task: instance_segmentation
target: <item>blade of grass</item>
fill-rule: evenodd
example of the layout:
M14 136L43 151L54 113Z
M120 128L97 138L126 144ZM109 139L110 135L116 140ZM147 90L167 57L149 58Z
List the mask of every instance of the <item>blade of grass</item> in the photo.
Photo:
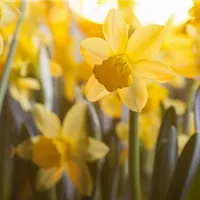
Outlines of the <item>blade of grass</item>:
M18 41L18 36L19 38L20 31L23 21L25 13L27 3L28 2L24 0L21 2L20 11L21 9L21 14L16 26L13 37L10 47L9 51L5 64L4 70L3 72L1 81L0 86L0 115L1 115L3 103L4 101L5 95L8 85L9 79L12 63L15 53Z

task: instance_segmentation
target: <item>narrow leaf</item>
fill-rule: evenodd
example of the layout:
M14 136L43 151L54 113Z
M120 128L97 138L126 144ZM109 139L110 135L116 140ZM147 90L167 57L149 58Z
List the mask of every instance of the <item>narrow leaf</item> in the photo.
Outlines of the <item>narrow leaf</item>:
M162 141L162 142L159 146L156 157L155 156L154 171L154 179L152 183L152 200L157 200L164 199L165 196L169 187L170 182L176 166L178 154L177 136L177 132L176 128L172 126L170 129L167 139Z
M165 200L173 200L171 199L184 200L185 196L196 173L199 164L200 158L200 139L198 134L194 134L190 139L186 145L178 161L169 189L166 197Z

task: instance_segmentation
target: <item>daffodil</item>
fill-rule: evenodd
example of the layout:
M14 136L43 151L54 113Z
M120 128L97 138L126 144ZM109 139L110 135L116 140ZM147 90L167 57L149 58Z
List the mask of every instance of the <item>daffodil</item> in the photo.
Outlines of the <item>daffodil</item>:
M158 52L168 29L168 23L166 26L152 25L136 30L130 38L128 38L128 27L119 14L118 10L112 9L107 16L103 26L103 32L106 40L99 38L89 38L82 41L81 46L81 52L84 59L93 69L93 74L89 80L85 88L85 93L88 100L94 102L113 92L117 92L119 95L123 103L131 110L140 112L144 107L148 98L148 94L146 86L145 79L150 79L162 82L166 82L172 80L175 76L171 68L167 65L159 61L151 60Z
M20 12L12 3L6 2L0 2L0 28L3 28L8 26L17 20L19 16ZM3 48L3 40L0 34L0 54L2 54Z
M42 135L31 139L20 144L17 148L17 153L22 157L28 159L32 159L33 162L40 167L37 177L37 189L41 190L50 188L58 182L64 173L68 175L73 184L82 195L91 195L92 189L92 179L88 168L86 162L90 162L104 157L107 153L109 149L106 145L99 141L87 136L86 124L87 102L81 101L77 103L70 109L65 118L62 127L60 121L56 115L48 110L42 104L37 104L33 113L36 124Z
M188 78L192 78L196 77L200 75L199 61L198 34L196 33L198 29L195 24L190 21L184 25L185 29L187 30L189 26L192 28L194 36L187 31L184 33L176 33L174 30L171 34L170 33L166 39L162 49L161 54L163 54L163 58L161 55L161 59L167 61L165 62L169 63L172 68L177 75L183 76Z
M194 5L193 6L189 11L189 13L191 16L191 18L192 16L199 25L200 23L200 1L198 0L193 0Z
M9 85L10 84L9 90L11 95L15 100L19 102L24 111L30 111L32 107L30 101L30 97L31 91L36 91L40 89L40 85L39 81L34 78L27 76L28 64L20 61L18 61L13 65L10 77Z

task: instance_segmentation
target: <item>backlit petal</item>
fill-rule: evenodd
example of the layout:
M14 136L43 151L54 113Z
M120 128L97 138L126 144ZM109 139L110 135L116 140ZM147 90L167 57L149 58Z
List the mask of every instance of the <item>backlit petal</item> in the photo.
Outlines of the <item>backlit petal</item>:
M126 51L128 40L128 27L120 15L118 10L114 9L113 9L111 10L110 10L105 20L103 27L103 32L105 37L112 49L115 53L122 53Z
M89 80L86 85L85 89L85 93L88 100L92 102L94 102L99 100L105 96L109 94L109 93L102 84L99 83L97 79L96 79L94 75L89 79Z
M83 195L90 196L92 191L93 184L91 176L89 170L85 162L79 161L69 160L66 164L66 172L72 182L80 194Z
M127 53L132 60L137 61L137 60L150 58L156 55L160 49L160 48L167 33L171 26L170 27L170 23L167 23L165 27L158 25L150 25L146 27L136 30L133 34L129 40L127 49Z
M60 121L56 115L52 112L51 112L45 108L42 104L37 104L35 107L34 111L33 113L34 117L37 127L43 135L50 137L54 137L58 135L59 134L61 130L61 126Z
M77 102L68 112L64 120L62 131L63 134L69 138L76 139L74 140L79 139L84 137L86 133L86 117L87 105L85 101L79 101L81 102Z
M156 61L144 60L142 60L140 61L134 65L134 70L135 76L137 76L141 78L145 78L158 81L159 82L167 82L172 80L175 78L175 74L171 68L167 65L163 63Z
M142 112L141 111L144 107L146 104L148 98L148 94L145 82L144 80L134 77L133 80L133 85L129 87L121 89L118 90L118 92L122 101L130 110L138 112Z
M108 153L109 149L109 147L107 145L102 142L97 140L90 137L88 140L88 145L86 155L86 160L91 162L102 158Z
M122 103L120 99L118 94L116 92L112 92L114 93L111 93L103 98L100 102L100 106L103 111L106 115L110 117L119 118L121 117L122 109Z
M39 191L48 189L55 185L56 185L56 183L60 180L62 176L64 171L63 168L59 168L53 167L55 168L47 169L49 170L39 169L38 173L37 171L36 182L36 189Z
M89 38L82 41L81 44L80 50L83 57L86 63L87 63L92 67L96 64L102 64L102 61L108 58L111 54L111 50L106 41L100 38L98 38L92 37L94 38Z
M4 2L1 2L0 5L0 28L6 27L7 26L11 24L17 20L20 14L20 12L13 4L6 2L8 3Z

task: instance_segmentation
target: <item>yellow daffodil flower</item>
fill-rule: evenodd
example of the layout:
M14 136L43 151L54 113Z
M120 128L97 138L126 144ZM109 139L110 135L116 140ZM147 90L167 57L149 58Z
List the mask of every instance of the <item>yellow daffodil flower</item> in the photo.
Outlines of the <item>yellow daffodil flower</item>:
M3 28L8 26L17 20L19 16L20 12L12 3L4 2L0 2L0 28ZM2 54L3 48L3 40L1 34L0 36L0 54Z
M200 73L199 61L200 49L200 36L199 38L200 31L200 27L196 21L190 19L180 27L176 28L174 28L165 40L161 53L164 56L161 56L161 60L166 60L164 61L170 64L170 65L177 75L183 76L188 78L192 78L199 77Z
M165 64L158 61L150 60L159 50L169 26L150 25L134 32L132 36L128 39L128 27L119 14L118 10L112 9L107 16L103 26L103 32L106 40L99 38L89 38L82 41L81 46L81 52L84 59L93 69L93 74L86 86L85 93L88 100L94 102L113 92L117 91L122 101L129 109L140 112L146 104L148 98L148 94L146 86L145 79L150 79L162 82L166 82L171 80L174 78L174 74L171 68Z
M197 23L200 24L200 1L198 0L193 0L194 5L193 6L189 11L190 16L194 18Z
M91 195L92 189L92 179L88 168L86 162L90 162L104 157L107 153L109 149L105 144L86 135L86 125L87 103L83 101L80 101L71 108L64 120L63 126L61 126L61 122L55 114L49 111L41 104L37 104L33 113L36 124L42 135L20 144L17 148L17 153L22 157L28 159L32 159L33 162L41 168L38 173L37 178L37 189L41 190L50 188L58 182L64 173L68 175L73 184L82 195Z
M19 102L24 111L30 111L31 109L30 97L31 91L36 91L40 89L40 86L39 81L34 78L30 77L27 77L27 69L28 65L27 64L22 62L18 62L17 64L16 62L12 69L10 79L10 86L9 90L12 97L18 102Z

